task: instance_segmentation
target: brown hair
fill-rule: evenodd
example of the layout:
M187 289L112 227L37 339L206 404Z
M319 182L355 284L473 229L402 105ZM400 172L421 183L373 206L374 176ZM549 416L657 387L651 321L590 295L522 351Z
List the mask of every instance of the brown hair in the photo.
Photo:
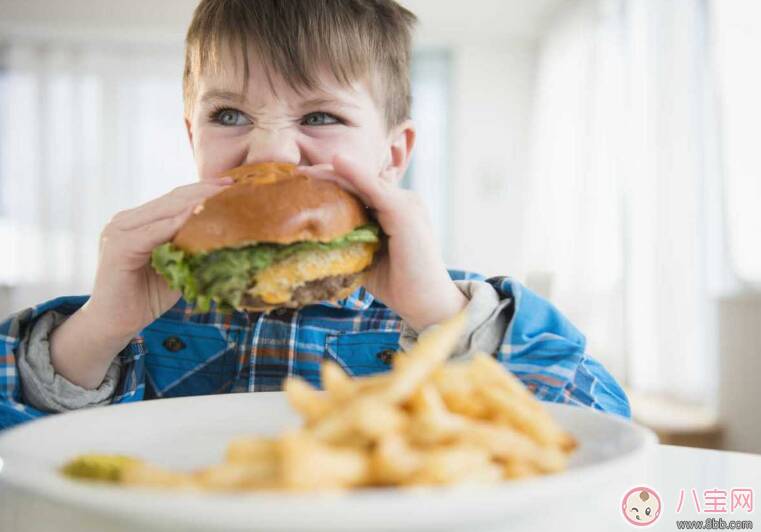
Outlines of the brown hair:
M293 90L317 88L319 68L327 66L338 82L346 84L365 78L369 80L375 102L384 109L387 127L391 128L409 117L410 105L409 67L412 29L416 21L415 15L392 0L201 0L196 8L186 37L185 66L183 80L183 94L186 118L190 118L199 76L208 69L218 72L225 47L243 61L244 91L249 78L248 57L253 52L263 65L269 84L273 87L272 72L278 73Z

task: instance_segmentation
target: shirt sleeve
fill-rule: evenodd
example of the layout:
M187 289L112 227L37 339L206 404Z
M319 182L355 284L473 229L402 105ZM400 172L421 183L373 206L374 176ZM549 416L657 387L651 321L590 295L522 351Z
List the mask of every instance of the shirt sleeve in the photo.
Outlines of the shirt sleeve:
M49 337L51 332L68 318L67 315L51 310L41 315L21 341L18 348L18 369L24 402L40 410L48 412L62 412L111 403L120 377L122 361L120 357L115 357L108 369L103 381L97 389L90 390L74 384L55 371L51 361Z
M501 299L499 293L489 284L483 281L471 280L455 280L455 284L469 301L466 307L466 326L458 344L453 350L453 359L466 359L479 352L494 353L501 343L507 326L507 318L504 310L511 302L510 298ZM401 327L400 336L400 345L404 351L411 349L418 337L418 333L403 320Z
M50 360L47 337L52 329L84 304L89 299L85 296L69 296L55 299L34 307L25 309L0 322L0 430L52 413L110 403L124 403L143 399L145 371L144 361L145 351L143 340L140 336L136 337L116 357L103 384L96 390L88 390L77 387L54 372Z
M509 277L496 277L487 280L499 294L502 300L511 299L511 304L505 307L508 323L502 341L493 355L525 384L540 400L587 406L602 411L630 418L631 414L629 402L622 388L603 366L586 352L586 339L557 308L541 297Z

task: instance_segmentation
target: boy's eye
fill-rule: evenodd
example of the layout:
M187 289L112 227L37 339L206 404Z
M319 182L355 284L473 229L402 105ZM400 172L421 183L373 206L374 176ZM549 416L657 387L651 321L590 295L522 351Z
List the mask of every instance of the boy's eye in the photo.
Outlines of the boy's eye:
M335 116L325 112L315 112L309 114L305 116L302 123L309 126L317 126L337 124L341 121Z
M246 125L250 123L247 117L242 113L234 109L220 109L212 112L211 119L215 122L225 126L237 126Z

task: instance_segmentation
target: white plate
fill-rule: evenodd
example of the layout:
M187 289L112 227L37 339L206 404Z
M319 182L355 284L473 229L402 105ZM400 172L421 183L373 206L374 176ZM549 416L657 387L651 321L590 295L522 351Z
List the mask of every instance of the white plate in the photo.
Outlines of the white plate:
M299 425L281 393L254 393L158 400L79 411L45 418L5 432L0 437L0 486L23 491L71 508L111 515L117 520L179 529L228 530L338 530L470 528L478 524L493 523L549 507L553 499L586 492L632 470L657 441L653 432L614 416L605 415L590 409L547 403L548 410L580 443L567 472L532 479L511 481L495 486L405 490L375 489L346 494L304 495L265 493L239 495L187 494L128 489L70 481L57 473L57 468L75 455L92 452L128 454L174 468L189 469L220 462L229 439L244 434L275 434L287 427Z

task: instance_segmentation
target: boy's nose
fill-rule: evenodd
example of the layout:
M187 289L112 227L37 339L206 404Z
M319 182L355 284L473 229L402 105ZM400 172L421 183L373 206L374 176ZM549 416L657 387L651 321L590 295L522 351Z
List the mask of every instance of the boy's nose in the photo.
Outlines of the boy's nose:
M252 133L251 140L249 144L246 160L246 164L251 164L263 162L283 162L295 164L301 164L301 150L293 134L287 131L275 129L258 129Z

